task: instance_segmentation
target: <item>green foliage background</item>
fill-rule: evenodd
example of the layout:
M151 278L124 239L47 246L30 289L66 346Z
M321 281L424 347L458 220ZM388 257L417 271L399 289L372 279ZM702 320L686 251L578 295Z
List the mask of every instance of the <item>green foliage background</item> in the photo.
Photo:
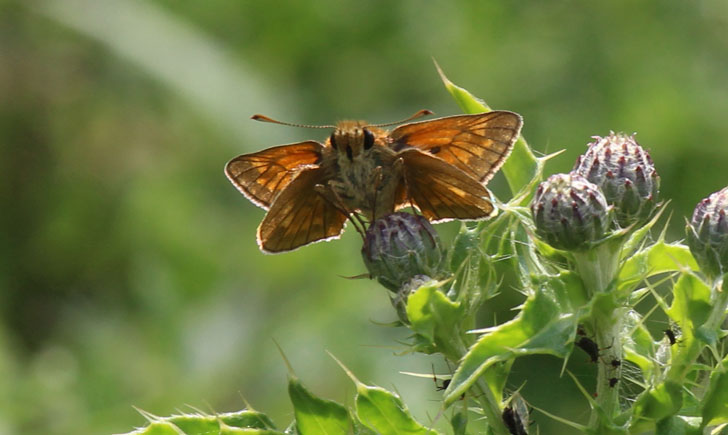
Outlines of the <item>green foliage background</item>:
M256 112L295 122L326 124L345 117L386 123L427 107L444 116L459 111L440 83L432 63L434 57L452 80L486 99L493 108L517 111L525 118L524 135L537 151L567 150L548 165L547 173L568 171L591 137L614 131L638 132L637 140L651 152L662 179L662 197L672 199L671 239L681 238L684 219L700 199L726 185L728 88L728 5L720 0L631 2L521 1L282 1L1 0L0 5L0 411L0 434L119 433L145 422L132 406L165 416L186 405L218 413L244 408L242 396L284 426L293 416L287 399L285 368L271 339L279 341L305 384L319 395L345 403L354 387L324 351L335 353L363 382L397 388L420 422L436 415L440 397L431 380L404 376L397 371L431 372L429 358L393 355L404 332L372 324L395 319L384 290L372 281L341 279L364 272L358 236L350 229L340 241L314 245L285 255L265 256L255 247L254 234L263 212L244 199L222 175L223 164L235 155L304 139L323 139L327 133L261 124L247 119ZM570 379L557 377L561 362L547 356L517 361L514 376L529 380L523 391L536 405L570 419L585 415L584 404ZM507 319L523 297L506 286L483 318ZM587 387L595 368L572 361ZM543 433L565 427L535 415ZM550 394L555 387L572 397L556 404ZM505 182L498 176L490 187L505 195ZM437 227L446 235L458 228L456 224ZM440 374L448 369L437 360Z

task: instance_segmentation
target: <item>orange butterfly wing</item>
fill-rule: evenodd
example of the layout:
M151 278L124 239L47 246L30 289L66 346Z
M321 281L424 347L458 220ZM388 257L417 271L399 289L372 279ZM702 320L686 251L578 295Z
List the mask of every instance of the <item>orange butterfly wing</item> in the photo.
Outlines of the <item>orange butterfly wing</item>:
M391 147L397 152L412 147L432 154L461 170L481 183L486 183L501 167L510 153L522 127L522 116L508 111L493 111L481 114L453 116L403 125L393 130L389 136L392 141Z
M409 149L401 152L397 155L403 160L404 186L405 193L400 197L409 198L427 219L431 221L443 221L454 218L468 220L485 218L493 213L494 208L490 200L490 195L486 188L477 180L447 162L416 149ZM398 209L409 204L406 198L403 203L398 204Z
M323 145L313 140L270 148L259 152L238 156L226 164L225 171L226 175L236 188L255 204L267 211L278 194L286 188L298 171L310 165L318 164L322 158Z
M325 169L317 167L310 167L301 170L274 200L272 206L259 226L257 236L259 247L266 253L276 253L289 251L313 242L338 238L343 230L347 217L315 190L316 184L325 184Z

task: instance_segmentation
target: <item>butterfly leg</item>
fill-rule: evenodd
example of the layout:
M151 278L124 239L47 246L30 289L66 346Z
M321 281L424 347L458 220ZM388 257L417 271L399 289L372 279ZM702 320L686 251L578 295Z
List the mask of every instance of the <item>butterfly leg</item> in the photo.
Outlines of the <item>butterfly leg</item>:
M396 159L392 163L389 169L385 170L386 166L377 166L370 172L368 183L373 189L373 193L367 194L367 200L370 201L370 207L372 221L388 215L395 211L399 202L398 198L400 194L403 177L403 161L400 159Z
M401 175L404 186L404 190L406 198L404 203L409 202L410 206L415 214L420 210L416 207L411 194L410 193L410 189L407 182L407 178L405 172L404 161L402 157L401 157L394 161L394 167Z
M372 212L372 216L377 216L378 193L382 183L383 178L382 167L378 165L372 172L370 182L374 189L374 192L371 207Z
M330 180L329 185L317 184L314 186L314 190L341 213L345 215L350 220L357 231L364 240L365 238L364 228L366 228L365 223L361 221L361 218L355 213L350 212L346 207L343 201L337 193L330 185L331 181Z

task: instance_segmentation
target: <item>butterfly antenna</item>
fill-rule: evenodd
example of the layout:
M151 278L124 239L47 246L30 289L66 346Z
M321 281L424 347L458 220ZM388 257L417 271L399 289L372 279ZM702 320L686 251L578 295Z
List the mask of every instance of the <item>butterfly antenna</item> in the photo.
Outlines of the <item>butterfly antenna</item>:
M395 125L400 124L425 116L433 114L433 112L426 109L424 109L417 112L411 116L405 119L399 121L387 123L377 124L372 124L373 127L383 127Z
M251 119L258 121L272 123L277 124L294 127L309 128L316 128L320 129L335 128L335 126L331 125L311 125L291 123L276 120L261 114L256 114L251 117Z

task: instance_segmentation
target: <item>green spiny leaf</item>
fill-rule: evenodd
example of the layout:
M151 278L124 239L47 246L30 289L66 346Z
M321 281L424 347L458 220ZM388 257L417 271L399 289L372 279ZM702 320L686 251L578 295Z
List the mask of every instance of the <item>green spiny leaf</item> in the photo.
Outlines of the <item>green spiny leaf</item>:
M454 435L466 435L466 431L468 422L467 413L465 412L456 412L452 417L450 421L452 426Z
M677 416L672 416L659 422L656 427L658 434L673 435L701 435L703 432L700 427L700 418Z
M381 435L395 435L399 434L410 435L438 435L436 431L424 427L412 417L408 409L399 396L380 387L365 385L356 378L353 373L336 358L330 354L355 384L357 389L357 394L355 400L356 415L358 422Z
M127 434L128 435L180 435L185 433L181 432L179 428L168 422L160 421L151 423L146 427Z
M407 434L437 434L434 430L427 429L415 420L399 396L382 388L374 386L367 386L362 384L357 386L357 396L355 400L357 417L360 422L380 434L386 435Z
M267 429L243 428L234 427L221 424L219 435L287 435L283 432ZM207 433L205 434L199 434L202 435L217 435L214 433Z
M500 361L506 361L521 355L536 354L549 354L564 358L568 355L579 317L574 314L569 297L571 291L567 287L581 285L577 277L569 272L555 277L549 277L526 301L521 312L516 318L487 331L468 351L454 375L445 395L445 404L449 405L458 399L461 394L468 390L479 377L483 375L490 366Z
M439 290L437 283L433 282L422 286L409 296L407 302L407 316L410 321L412 330L434 345L434 348L454 360L458 359L456 350L452 348L452 339L460 333L459 328L463 315L463 309L460 303L451 301L446 295Z
M314 434L347 434L351 425L349 414L345 407L333 401L322 399L317 397L304 387L296 377L290 376L288 389L290 398L294 408L296 419L296 426L299 434L303 435Z
M699 268L687 246L678 243L672 244L667 244L662 241L660 241L640 251L626 260L622 266L618 276L618 290L621 292L628 292L638 283L648 277L661 273L678 271L682 268L689 268L696 271Z
M680 384L669 381L660 384L655 388L644 392L637 400L633 408L633 423L631 428L635 434L650 430L655 425L657 421L670 417L679 411L682 405L682 388Z
M673 288L673 301L667 313L681 328L685 339L691 338L695 335L695 331L706 321L712 310L710 288L696 276L689 273L685 273L680 276Z
M174 415L169 417L156 417L147 415L152 421L149 426L131 433L144 435L173 433L177 435L181 434L190 435L212 435L225 433L222 427L248 429L254 431L249 433L282 433L275 430L275 425L266 415L254 410L244 410L240 411L215 415L191 414ZM172 429L175 432L167 432Z
M726 357L712 374L710 378L710 386L708 391L704 398L702 412L704 426L728 423L728 357Z

